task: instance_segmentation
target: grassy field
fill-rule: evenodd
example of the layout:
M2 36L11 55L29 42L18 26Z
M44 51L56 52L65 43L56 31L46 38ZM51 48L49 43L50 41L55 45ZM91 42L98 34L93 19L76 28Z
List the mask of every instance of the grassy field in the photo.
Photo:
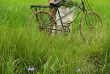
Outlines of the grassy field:
M91 1L93 0L88 0L92 9L96 12L102 17L104 24L104 34L101 40L97 42L91 41L93 42L88 43L84 42L79 32L79 25L81 17L81 16L78 17L73 24L73 28L71 36L49 36L33 31L32 30L30 34L26 32L26 27L29 16L34 12L30 9L30 5L48 5L47 0L0 0L0 74L28 74L32 73L26 69L30 67L35 67L34 74L110 74L110 26L110 16L110 4L110 0L99 0Z

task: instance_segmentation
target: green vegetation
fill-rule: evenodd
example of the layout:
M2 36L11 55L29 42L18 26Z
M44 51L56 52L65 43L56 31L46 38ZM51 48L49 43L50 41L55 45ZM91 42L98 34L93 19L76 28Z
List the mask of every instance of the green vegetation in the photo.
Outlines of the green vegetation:
M79 32L79 25L81 17L81 16L76 19L72 26L73 28L71 36L60 36L62 35L56 36L48 36L34 31L30 31L28 34L26 31L26 25L29 17L33 12L34 11L30 10L30 5L48 5L48 1L44 0L0 0L0 74L31 74L29 73L31 72L26 69L30 67L34 67L36 68L34 72L34 74L110 74L110 26L110 16L110 4L110 0L98 0L92 1L94 0L88 0L92 9L96 12L102 17L104 24L104 33L103 37L100 41L96 42L93 41L88 43L84 42Z

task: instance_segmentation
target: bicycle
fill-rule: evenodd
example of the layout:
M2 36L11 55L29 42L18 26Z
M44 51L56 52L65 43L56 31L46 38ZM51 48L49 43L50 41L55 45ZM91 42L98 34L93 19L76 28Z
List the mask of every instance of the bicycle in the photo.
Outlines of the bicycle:
M92 10L87 0L82 0L82 2L76 6L76 7L71 10L66 14L63 16L60 15L60 13L59 9L61 0L59 0L59 1L51 3L50 2L50 6L40 6L32 5L31 8L34 8L36 12L33 13L30 17L28 21L27 27L28 31L31 27L30 26L34 27L36 31L36 27L38 31L47 32L45 33L51 34L54 29L54 31L56 35L57 31L61 31L63 30L65 32L70 32L69 26L70 26L72 22L76 19L81 12L85 13L84 14L82 17L81 21L80 22L80 33L83 39L83 40L87 41L91 39L100 39L102 36L104 28L102 19L101 18L96 12L92 11ZM70 23L67 23L67 26L64 26L62 22L62 19L69 15L70 14L75 10L77 9L78 8L80 9L76 16L73 19ZM53 12L53 13L48 12L40 9L42 9L42 8L46 9L47 8L51 8L53 7L55 8ZM62 30L57 29L57 23L55 22L59 21L60 19ZM55 17L53 16L55 12L58 12L59 16L59 19L55 19ZM91 11L86 11L88 10L86 9L90 10ZM38 10L39 8L39 12ZM87 6L87 9L86 8ZM32 26L33 25L35 26ZM54 27L56 28L53 28Z

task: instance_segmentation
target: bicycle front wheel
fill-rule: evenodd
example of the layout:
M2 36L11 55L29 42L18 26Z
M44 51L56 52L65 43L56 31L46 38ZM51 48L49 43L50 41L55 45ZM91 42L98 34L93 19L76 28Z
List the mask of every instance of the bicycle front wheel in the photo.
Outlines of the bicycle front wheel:
M101 18L96 12L90 11L86 13L85 13L82 18L81 20L80 27L80 31L81 35L85 41L92 40L98 40L102 37L103 31L103 22Z
M52 32L53 28L54 27L55 27L54 31L55 29L56 31L57 27L54 17L48 12L44 11L39 11L34 13L30 16L30 17L28 21L27 28L28 32L30 30L39 32L43 31L41 32L47 32L45 33L50 34Z

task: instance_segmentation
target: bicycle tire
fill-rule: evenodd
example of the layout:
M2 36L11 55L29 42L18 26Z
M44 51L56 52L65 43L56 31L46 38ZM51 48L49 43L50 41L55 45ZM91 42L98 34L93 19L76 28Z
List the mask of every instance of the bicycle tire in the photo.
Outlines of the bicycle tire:
M81 20L80 25L80 33L84 41L89 41L92 40L90 41L95 40L100 40L102 36L104 28L103 22L101 18L96 12L92 11L88 11L88 12L84 14Z
M52 33L53 27L55 27L54 31L55 30L56 33L57 29L57 25L54 18L49 12L45 11L39 11L34 13L29 17L29 18L27 26L27 28L28 32L31 28L32 29L42 32L40 31L44 31L49 34ZM37 28L39 29L36 29Z

